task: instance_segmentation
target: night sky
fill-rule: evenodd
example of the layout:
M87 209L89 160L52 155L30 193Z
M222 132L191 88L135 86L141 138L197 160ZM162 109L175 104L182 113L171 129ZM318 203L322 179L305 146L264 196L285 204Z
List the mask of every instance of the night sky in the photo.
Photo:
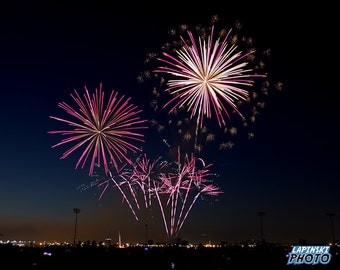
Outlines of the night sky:
M263 237L270 242L297 242L303 239L310 243L326 243L332 240L330 220L326 213L336 213L333 218L335 238L340 239L339 156L338 75L336 71L339 60L335 39L337 34L335 8L330 6L300 7L287 4L246 4L227 3L222 7L212 1L193 7L185 7L172 2L124 7L117 7L96 2L75 6L59 3L46 5L32 1L28 3L14 2L0 7L0 65L1 113L0 240L26 240L73 241L75 220L74 208L79 208L77 238L84 241L111 238L117 242L119 232L123 242L143 242L145 238L145 220L136 221L117 190L108 191L102 200L98 200L99 190L95 186L83 189L78 187L87 186L94 180L88 175L88 167L75 169L78 152L65 159L59 160L68 145L50 148L63 138L47 132L65 127L48 116L64 116L57 102L73 103L70 95L75 89L81 93L86 85L91 92L102 83L104 92L116 91L131 98L131 102L143 110L143 118L154 118L149 113L152 94L147 86L137 81L138 76L146 70L145 59L148 53L156 51L169 40L168 30L184 23L192 26L209 24L213 15L218 15L227 28L233 27L236 19L243 24L243 29L255 39L258 48L271 48L268 76L272 82L283 82L282 91L273 90L266 98L266 104L254 124L255 136L251 141L239 135L233 148L225 152L214 148L205 148L201 155L207 163L213 163L212 171L219 176L214 180L224 193L216 197L203 197L194 205L180 233L180 237L194 243L227 241L232 242L260 239L260 220L258 212L263 210ZM150 128L145 134L144 150L155 156L163 155L165 147L163 140L174 141L171 133L158 134ZM148 238L157 241L165 241L166 235L156 204L148 221Z

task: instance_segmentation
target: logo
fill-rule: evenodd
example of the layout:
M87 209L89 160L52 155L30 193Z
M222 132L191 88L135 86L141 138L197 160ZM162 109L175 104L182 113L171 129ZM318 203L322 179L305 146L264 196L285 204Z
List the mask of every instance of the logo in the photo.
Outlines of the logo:
M330 251L330 246L293 246L292 251L289 253L287 265L294 264L292 265L309 264L313 265L318 264L328 264L330 261L332 256L329 251Z

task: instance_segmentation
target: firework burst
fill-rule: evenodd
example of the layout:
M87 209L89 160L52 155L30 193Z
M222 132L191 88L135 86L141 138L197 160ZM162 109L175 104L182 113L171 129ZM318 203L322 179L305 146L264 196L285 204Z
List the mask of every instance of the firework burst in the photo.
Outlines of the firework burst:
M261 53L255 47L254 39L241 34L242 25L238 22L230 29L218 28L219 16L214 16L209 27L198 26L191 29L188 25L182 25L178 28L173 28L169 32L173 41L164 44L159 53L148 53L145 63L151 65L151 71L146 71L140 74L137 78L139 82L145 82L150 79L155 79L157 83L152 86L152 98L150 105L153 111L158 114L162 111L166 111L168 117L156 116L150 124L160 133L169 129L174 130L171 137L177 135L179 139L174 147L192 144L196 153L203 151L203 145L210 144L215 141L219 150L229 150L234 143L234 137L242 127L248 129L247 139L254 138L253 124L261 111L265 106L265 99L268 95L270 86L268 79L268 73L265 69L271 52L268 48Z
M71 96L79 108L75 109L66 103L62 102L58 103L58 107L62 108L66 113L72 116L75 120L68 120L60 117L50 116L53 119L68 124L72 129L65 130L49 131L48 134L60 134L67 137L58 143L52 146L52 148L66 144L75 143L75 145L65 151L61 158L64 159L77 150L82 150L81 155L76 164L76 169L81 165L82 169L91 156L89 175L93 174L93 170L96 162L100 166L103 164L106 174L109 170L108 163L112 161L117 170L122 162L131 162L127 157L129 151L135 152L142 150L132 143L135 142L144 142L143 135L137 131L147 128L144 124L147 121L142 119L138 116L141 111L134 105L130 103L130 98L125 98L125 95L119 96L118 92L112 91L106 104L104 98L104 94L101 83L99 89L95 88L95 92L91 96L85 85L85 92L82 99L79 93L75 90Z
M199 37L198 45L191 31L187 31L191 43L189 43L181 36L183 47L177 51L175 57L163 51L163 58L158 58L158 60L166 64L153 71L170 74L174 78L168 79L167 90L173 97L162 107L164 108L172 104L170 109L170 113L176 109L184 106L189 113L191 120L195 116L200 127L202 127L204 118L212 118L212 110L217 118L219 126L226 126L225 115L230 118L227 108L224 104L225 103L242 116L236 105L237 100L244 100L248 97L249 93L244 87L252 86L254 82L254 78L266 76L253 73L253 69L245 68L249 63L243 60L255 52L253 50L246 53L236 51L238 47L234 44L229 45L228 40L231 30L227 34L222 41L219 37L215 42L213 35L214 27L211 27L211 34L207 40Z

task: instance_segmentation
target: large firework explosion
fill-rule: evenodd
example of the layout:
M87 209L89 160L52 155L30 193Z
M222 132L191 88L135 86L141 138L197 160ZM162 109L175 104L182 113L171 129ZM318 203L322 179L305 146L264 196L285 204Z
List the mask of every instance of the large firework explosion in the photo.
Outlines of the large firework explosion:
M162 45L160 52L149 53L145 62L149 68L138 76L138 81L145 83L151 88L152 96L150 103L154 116L149 123L162 135L166 141L175 148L179 145L193 149L197 153L202 152L204 147L215 142L219 150L230 150L234 145L234 137L238 134L240 129L246 128L246 135L249 140L255 136L253 125L264 106L271 86L266 69L270 54L270 48L258 53L254 39L241 34L242 25L236 21L234 28L218 28L218 17L214 16L209 27L198 26L192 29L187 25L181 25L178 29L172 28L169 32L172 41ZM274 86L281 87L280 83Z

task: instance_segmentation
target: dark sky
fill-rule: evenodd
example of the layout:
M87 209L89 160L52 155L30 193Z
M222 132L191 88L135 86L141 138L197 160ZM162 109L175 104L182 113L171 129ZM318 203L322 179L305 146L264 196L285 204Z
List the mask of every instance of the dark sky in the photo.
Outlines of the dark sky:
M210 241L241 241L260 238L260 220L257 213L264 210L263 229L265 240L272 242L296 242L303 238L309 242L326 242L332 240L330 220L326 213L336 213L333 220L336 239L340 233L339 173L338 168L339 139L338 94L339 87L337 69L339 57L336 41L337 34L335 8L329 5L298 8L289 4L227 3L222 7L213 1L193 7L170 3L117 7L96 2L74 6L58 2L48 4L13 2L0 6L0 76L2 129L0 143L1 152L0 231L2 240L42 240L73 241L75 215L72 208L79 208L77 236L79 240L102 240L110 236L116 242L120 231L123 242L142 242L145 238L145 220L136 221L116 190L107 193L104 199L98 200L99 191L95 186L81 192L77 187L92 182L87 169L75 169L77 153L63 160L59 159L66 147L50 148L63 138L46 133L62 126L49 115L62 116L62 110L56 106L62 101L72 104L70 95L74 89L81 92L86 85L91 92L102 83L104 92L114 90L132 98L132 102L145 110L146 118L151 96L149 89L137 82L137 76L146 69L144 61L149 52L156 51L168 41L168 29L184 24L192 26L209 25L212 15L219 15L227 29L233 27L236 20L242 21L245 31L252 35L261 49L270 48L272 52L268 74L271 81L283 82L283 91L272 91L266 100L266 105L255 124L257 136L251 141L240 138L230 151L205 150L202 155L206 162L214 165L212 170L219 175L215 183L225 192L217 197L202 198L192 209L181 231L180 237L196 243ZM159 217L159 210L155 204L148 226L149 239L165 241L164 227ZM156 153L165 147L161 139L172 139L170 133L160 136L148 131L145 136L145 149Z

